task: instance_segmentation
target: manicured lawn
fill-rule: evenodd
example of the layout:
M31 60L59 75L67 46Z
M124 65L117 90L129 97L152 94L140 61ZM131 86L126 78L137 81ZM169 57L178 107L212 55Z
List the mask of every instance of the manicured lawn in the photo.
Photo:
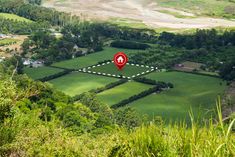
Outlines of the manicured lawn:
M143 72L147 72L145 71L150 70L152 69L144 67L139 67L132 65L126 65L122 70L118 70L118 69L115 65L114 63L109 63L111 64L102 65L98 67L92 68L89 70L93 72L93 71L98 72L109 74L122 75L127 77L131 77L131 76L139 74Z
M105 91L97 95L99 99L110 106L115 104L121 101L139 93L152 87L151 85L148 85L132 81L126 83L111 89Z
M80 94L84 92L86 92L92 89L94 89L105 86L105 85L118 80L119 79L100 76L83 73L75 72L73 73L72 73L50 81L49 82L54 85L55 88L71 96L79 95Z
M209 117L209 111L215 108L215 104L218 94L221 94L226 88L225 82L220 79L216 78L198 75L179 72L162 72L160 73L152 73L146 76L146 77L160 81L170 82L174 84L174 88L169 90L170 91L165 91L159 94L153 94L130 104L133 108L137 109L141 113L148 114L151 119L155 116L162 116L166 120L173 120L173 121L185 119L189 122L189 116L188 114L191 107L195 114L199 114L199 107L200 109L200 114L207 114Z
M39 79L43 78L47 76L53 75L63 71L64 70L56 68L48 67L40 67L36 68L24 68L24 73L25 73L30 77L34 79Z
M54 63L53 66L61 67L71 69L78 69L86 67L92 65L96 64L100 61L108 60L112 60L113 59L113 55L118 52L124 52L128 55L132 54L130 53L134 53L138 52L138 50L122 49L117 48L113 48L107 47L106 49L105 47L103 51L102 51L87 55L87 56L80 57L73 59L65 61Z
M30 20L23 17L18 16L18 15L6 13L0 13L0 18L4 18L12 20L14 20L22 22L34 22Z

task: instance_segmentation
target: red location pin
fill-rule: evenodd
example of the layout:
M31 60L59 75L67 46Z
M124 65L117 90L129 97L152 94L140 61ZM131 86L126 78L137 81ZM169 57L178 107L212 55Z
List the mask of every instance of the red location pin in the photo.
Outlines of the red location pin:
M119 70L123 70L122 69L126 64L128 61L127 55L126 54L122 52L119 52L115 54L113 60L115 64Z

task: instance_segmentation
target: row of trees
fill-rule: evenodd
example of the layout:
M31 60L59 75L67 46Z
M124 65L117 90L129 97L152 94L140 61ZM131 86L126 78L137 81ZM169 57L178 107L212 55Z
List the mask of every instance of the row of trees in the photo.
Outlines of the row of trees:
M135 81L151 85L157 85L161 88L167 88L165 87L169 88L173 88L175 86L171 83L167 83L159 81L154 80L144 77L138 77L133 79L135 80Z
M146 50L144 49L150 48L150 45L142 43L141 43L130 41L116 40L117 41L113 41L111 44L112 47L120 48L135 49Z
M100 93L104 91L115 87L125 83L129 81L126 79L121 79L115 82L113 82L104 86L105 87L102 87L95 89L90 90L90 92L98 94L96 93Z

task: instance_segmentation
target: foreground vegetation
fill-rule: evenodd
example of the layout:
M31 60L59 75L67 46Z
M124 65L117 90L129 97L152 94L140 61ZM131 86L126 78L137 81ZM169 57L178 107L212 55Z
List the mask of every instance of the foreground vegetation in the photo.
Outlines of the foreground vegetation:
M222 121L220 107L218 104L218 117L215 123L211 120L205 125L198 125L193 116L191 116L191 124L187 125L183 123L176 125L172 124L165 127L164 122L159 119L155 119L149 124L147 122L140 127L128 129L121 125L125 121L129 128L136 122L136 117L130 109L124 110L118 110L114 112L114 117L117 125L110 127L106 126L111 124L108 118L112 112L108 108L97 103L95 98L87 95L77 103L72 105L66 104L66 97L50 90L45 84L38 83L30 81L30 84L25 84L23 80L18 78L16 83L7 78L1 79L0 89L1 93L0 114L0 156L10 156L14 155L21 156L100 156L131 156L220 156L235 156L235 150L234 143L235 137L233 131L234 120L227 124ZM32 89L29 93L24 91L29 89ZM56 98L60 98L60 102L56 102ZM36 86L41 87L36 90ZM32 99L38 98L37 101ZM52 91L52 95L48 95Z

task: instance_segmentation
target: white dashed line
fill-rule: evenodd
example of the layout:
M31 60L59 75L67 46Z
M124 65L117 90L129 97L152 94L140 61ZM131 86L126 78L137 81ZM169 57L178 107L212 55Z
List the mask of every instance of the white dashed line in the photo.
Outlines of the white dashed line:
M125 78L129 79L137 77L141 75L143 75L150 72L155 71L153 70L159 71L161 70L158 70L158 67L148 66L138 64L130 63L125 63L128 65L140 67L144 67L148 68L148 70L144 72L141 72L135 75L130 76L132 77L128 76L124 76L112 74L99 72L92 71L92 68L103 66L113 63L115 62L113 61L108 61L108 62L95 65L87 67L88 68L79 69L78 71L80 72L89 73L101 75L105 76L116 77L121 78Z

